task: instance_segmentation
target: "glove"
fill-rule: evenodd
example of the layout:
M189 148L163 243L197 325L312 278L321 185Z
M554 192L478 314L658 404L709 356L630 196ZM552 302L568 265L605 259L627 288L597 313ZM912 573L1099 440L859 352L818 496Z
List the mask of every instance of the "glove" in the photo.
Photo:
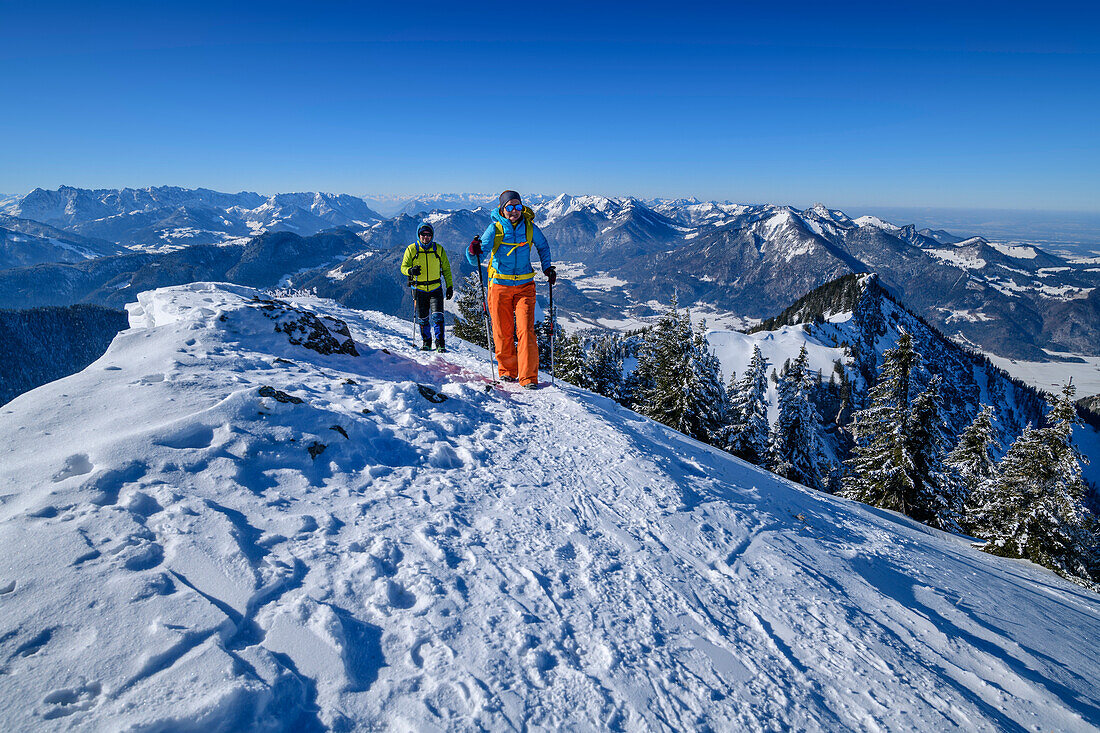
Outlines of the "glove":
M469 246L469 251L474 257L479 257L482 253L480 236L474 238Z
M552 286L556 281L556 267L552 266L544 270L544 273L548 279L549 282Z
M446 288L445 299L449 300L452 299L454 293L453 289L454 288L450 286Z
M411 276L418 277L421 273L421 266L417 265L413 265L415 266L410 267L408 271Z

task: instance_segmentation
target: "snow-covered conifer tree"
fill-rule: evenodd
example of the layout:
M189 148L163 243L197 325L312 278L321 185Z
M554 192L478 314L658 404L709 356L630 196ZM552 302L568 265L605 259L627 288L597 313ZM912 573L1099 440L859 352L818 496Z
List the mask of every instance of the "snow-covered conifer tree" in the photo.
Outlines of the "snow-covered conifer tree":
M962 500L968 507L973 497L994 478L996 466L995 455L1000 449L993 424L994 407L988 404L980 410L968 427L963 431L954 450L949 454L945 462L958 484ZM968 523L964 515L964 527L970 531Z
M686 349L681 338L681 317L677 310L676 300L674 298L669 308L655 325L644 333L642 342L638 349L636 369L632 373L630 386L635 410L661 423L675 427L679 422L682 407L680 378L686 369Z
M942 378L937 375L931 379L926 389L914 399L907 416L905 433L913 466L913 498L908 514L920 522L948 531L959 531L963 508L962 493L950 472L944 465L949 442L944 432L946 425L943 417L940 390Z
M856 412L850 427L854 440L852 456L847 463L849 471L843 484L842 495L869 504L909 514L914 503L913 461L905 432L908 414L910 383L913 369L919 364L919 355L913 350L911 336L902 332L895 347L884 352L876 383L870 391L867 408Z
M699 331L693 331L688 319L686 337L690 338L688 353L688 369L684 377L685 407L682 421L684 425L683 431L699 440L716 445L721 443L727 418L726 409L728 397L722 381L720 360L710 351L710 345L705 336L705 325L701 325Z
M726 449L743 459L756 464L763 464L767 459L769 440L769 426L767 416L767 364L758 346L754 346L750 362L741 380L731 384L730 397L730 425Z
M535 323L536 340L538 348L540 369L550 370L552 361L551 344L551 337L552 320L549 311L544 311L542 319ZM557 350L561 348L563 342L566 337L563 327L553 319L554 335L554 347L553 360L556 367Z
M791 363L786 375L781 377L778 384L779 398L779 415L770 437L770 463L775 473L813 488L822 489L825 484L825 478L828 473L823 445L820 435L821 421L816 409L810 399L811 377L807 367L808 359L807 349L803 346L796 360Z
M482 295L478 278L474 273L466 276L459 289L456 305L458 310L458 316L453 327L453 333L455 337L484 348L488 348L488 337L486 331Z
M1001 556L1024 558L1049 568L1069 578L1088 585L1100 582L1100 562L1097 558L1098 542L1095 519L1084 506L1085 486L1080 465L1084 459L1072 443L1073 427L1078 421L1073 402L1075 387L1067 384L1049 416L1050 426L1041 428L1028 427L1008 450L987 490L978 492L973 501L969 519L974 535L987 540L984 551Z
M562 339L559 344L555 355L556 363L557 378L582 387L588 388L584 378L584 352L580 337L575 333Z
M699 343L694 334L689 314L679 315L674 300L657 324L646 332L643 343L638 351L638 364L627 387L632 397L634 410L702 441L715 442L720 433L724 419L725 396L717 360L705 345L705 338Z
M591 384L585 386L593 391L621 402L623 394L623 350L621 340L614 334L596 336L588 345L585 353L584 364L586 375Z

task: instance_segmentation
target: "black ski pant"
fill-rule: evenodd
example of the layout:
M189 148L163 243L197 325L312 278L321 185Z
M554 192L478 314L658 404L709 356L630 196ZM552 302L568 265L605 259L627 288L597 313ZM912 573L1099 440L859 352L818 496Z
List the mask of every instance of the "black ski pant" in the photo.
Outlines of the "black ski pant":
M425 291L414 288L414 293L417 317L416 322L420 328L422 339L425 343L431 343L434 334L435 343L440 344L444 343L444 315L443 311L444 293L442 286L431 291Z

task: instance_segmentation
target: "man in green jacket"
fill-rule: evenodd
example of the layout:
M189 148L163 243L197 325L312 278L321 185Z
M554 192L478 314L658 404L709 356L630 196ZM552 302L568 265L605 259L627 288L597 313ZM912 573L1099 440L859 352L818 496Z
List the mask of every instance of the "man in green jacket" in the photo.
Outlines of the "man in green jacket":
M420 350L427 351L432 350L432 339L434 334L435 350L445 353L443 300L453 298L453 286L451 270L446 252L434 239L434 228L426 221L419 226L417 234L418 241L408 246L402 259L401 272L407 276L415 297L416 322L419 326L423 344ZM443 288L444 280L446 285L445 294Z

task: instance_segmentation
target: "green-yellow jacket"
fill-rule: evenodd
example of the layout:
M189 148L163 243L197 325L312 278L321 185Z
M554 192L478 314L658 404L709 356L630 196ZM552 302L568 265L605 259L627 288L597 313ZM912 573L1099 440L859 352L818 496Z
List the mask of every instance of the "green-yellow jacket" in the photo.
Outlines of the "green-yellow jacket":
M426 227L433 231L433 238L426 246L418 241L406 247L401 266L401 272L409 278L416 289L429 292L442 286L444 280L447 288L453 287L451 270L446 252L441 245L434 241L434 230L430 224L424 223L418 227L418 231ZM410 276L409 269L415 265L420 265L421 270L418 276Z

